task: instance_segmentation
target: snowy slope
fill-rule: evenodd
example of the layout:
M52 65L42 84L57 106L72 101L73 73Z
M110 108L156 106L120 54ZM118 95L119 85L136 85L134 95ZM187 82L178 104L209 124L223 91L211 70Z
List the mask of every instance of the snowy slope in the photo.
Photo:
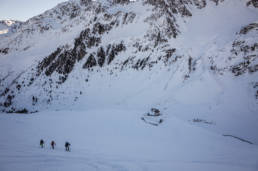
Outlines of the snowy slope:
M146 124L140 120L141 110L104 109L106 110L67 111L51 112L47 111L25 116L21 115L0 115L0 131L1 135L6 135L0 137L0 170L7 171L12 170L41 171L46 170L50 171L55 170L84 170L93 171L97 170L106 171L119 171L123 170L132 171L144 170L153 171L160 170L164 171L177 170L192 170L196 171L205 170L220 170L253 171L257 170L258 165L258 150L257 146L251 145L229 137L224 137L219 134L214 134L171 116L159 127L155 127ZM71 152L64 152L64 144L65 140L71 142ZM42 137L46 142L46 147L43 149L39 148L39 141ZM51 150L49 144L51 140L55 140L57 145L56 150Z
M2 143L0 165L6 170L19 166L25 170L33 170L40 167L44 170L68 169L111 170L191 170L257 170L258 112L258 12L256 0L177 0L173 1L157 0L141 0L133 2L123 1L108 1L71 0L60 4L54 8L21 24L17 31L0 38L0 108L3 113L20 113L41 112L26 116L1 114L1 131L8 129L9 133L1 137ZM56 153L49 150L43 151L36 146L31 149L42 137L48 139L56 138L59 145L68 138L72 142L75 153L65 155L60 146ZM164 114L153 118L145 113L154 107L158 109ZM31 152L27 159L15 158L25 155L12 145ZM30 159L40 155L33 165L28 165ZM242 138L253 143L251 145L231 136ZM51 166L42 168L45 160ZM10 159L16 160L16 164L9 163ZM56 129L56 123L60 123L60 129ZM63 130L69 130L66 138ZM9 158L6 152L12 148ZM231 135L226 138L221 135ZM83 160L86 164L79 164ZM83 133L86 138L81 138ZM16 141L21 142L18 146ZM13 143L8 143L11 139ZM70 163L68 167L65 163Z
M79 85L69 90L79 92L89 85L83 81L90 78L95 79L93 75L101 75L97 72L121 74L128 72L142 72L144 77L153 75L157 69L162 68L160 73L165 77L175 75L179 78L173 84L165 83L166 90L169 86L180 86L191 75L198 75L203 72L218 72L231 73L232 68L245 61L246 56L254 55L251 60L252 64L245 67L252 67L256 72L257 58L256 41L257 29L253 28L248 34L238 34L242 28L257 21L257 11L254 7L246 7L246 2L237 0L238 1L227 1L217 4L212 1L208 1L202 5L194 5L189 3L199 4L195 2L170 4L172 9L177 11L172 15L169 11L164 14L164 9L151 1L141 2L132 2L125 5L104 3L103 7L97 2L71 1L63 3L41 15L28 20L17 33L5 38L0 42L2 51L8 49L8 54L1 54L1 64L2 90L2 94L7 87L12 89L13 93L4 93L2 104L9 95L15 95L14 104L15 108L25 107L32 108L31 96L44 96L51 86L61 88L53 89L51 95L54 98L66 89L77 77ZM95 59L99 58L97 54L101 48L105 51L103 64L92 68L92 72L82 68L92 54ZM114 58L112 62L107 59L111 55L107 51L110 46L120 45L124 47ZM249 40L247 45L245 41L242 46L249 46L251 50L243 54L237 53L239 57L235 57L235 50L242 51L239 42L243 40ZM62 50L57 57L61 64L56 64L54 60L44 64L58 48ZM248 75L250 81L246 84L256 84L255 73ZM37 85L45 87L43 93L32 91ZM77 61L72 60L72 64L66 64L70 54L77 57ZM39 73L41 78L34 81L30 87L30 79L34 80ZM92 35L84 37L82 33L86 33L89 28ZM24 93L30 102L18 99L22 96L24 100ZM152 71L143 73L140 69L146 70L147 67ZM252 91L251 99L255 98L255 90ZM50 75L53 83L46 81ZM50 97L41 97L46 102ZM101 27L104 27L102 32L97 33ZM182 70L174 74L176 68ZM43 72L51 70L47 76ZM67 81L61 85L57 85L61 81ZM235 11L241 11L238 17L234 17L239 13ZM203 27L204 22L209 26ZM45 103L39 103L41 107ZM73 8L76 13L71 12ZM17 86L22 88L17 90ZM26 105L20 102L24 101ZM113 80L109 81L114 84Z

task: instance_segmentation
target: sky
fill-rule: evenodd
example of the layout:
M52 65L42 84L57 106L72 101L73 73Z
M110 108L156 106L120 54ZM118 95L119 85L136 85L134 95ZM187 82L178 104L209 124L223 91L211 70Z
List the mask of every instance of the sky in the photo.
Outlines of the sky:
M52 8L61 2L68 1L66 0L0 0L0 20L7 19L11 19L16 20L25 21L30 18L37 15L42 13L47 10Z

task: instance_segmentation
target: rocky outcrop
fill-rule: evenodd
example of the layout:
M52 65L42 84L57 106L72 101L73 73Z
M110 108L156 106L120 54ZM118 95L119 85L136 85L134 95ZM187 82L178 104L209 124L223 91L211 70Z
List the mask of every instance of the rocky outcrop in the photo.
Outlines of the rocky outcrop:
M235 58L239 56L242 56L242 61L235 65L231 67L231 70L234 75L237 76L241 75L247 72L248 71L249 73L253 73L258 71L258 62L257 64L258 56L258 41L247 41L240 38L240 39L237 40L233 42L232 47L233 47L231 51L234 56L232 57ZM245 36L251 32L258 34L258 24L256 23L252 23L242 28L239 33L240 36ZM250 40L255 39L253 36L252 39L248 39Z
M247 6L248 6L252 5L253 7L258 8L258 0L250 0L247 2Z
M85 64L83 66L84 69L89 69L95 66L97 66L97 62L95 58L91 53L87 60Z
M240 32L240 34L246 34L250 31L256 29L254 30L258 30L258 23L253 23L249 24L249 25L242 28Z
M0 54L8 54L9 48L3 48L5 49L0 49Z

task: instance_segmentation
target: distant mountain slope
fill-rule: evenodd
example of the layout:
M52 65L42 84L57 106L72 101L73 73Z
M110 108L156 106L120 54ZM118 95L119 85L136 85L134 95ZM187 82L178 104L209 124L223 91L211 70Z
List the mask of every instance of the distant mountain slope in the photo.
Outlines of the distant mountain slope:
M9 34L14 32L18 29L22 22L13 20L0 20L0 36L6 35L8 32Z
M0 23L0 28L1 34L4 34L4 30L8 30L9 26L10 28L12 24L13 25L15 22L16 21L8 20L1 20Z
M238 132L249 137L253 136L253 130L257 130L258 92L258 12L256 1L242 0L175 0L171 1L161 0L140 0L133 2L126 0L117 1L105 0L101 1L79 0L73 0L59 4L54 8L21 24L16 31L0 39L0 109L4 112L31 112L48 108L52 109L75 108L91 108L113 106L127 108L149 108L157 105L186 120L190 119L194 116L211 118L220 123L219 128L227 130L227 121L231 121L233 125L240 124ZM242 120L242 125L238 122ZM258 141L258 137L254 140Z

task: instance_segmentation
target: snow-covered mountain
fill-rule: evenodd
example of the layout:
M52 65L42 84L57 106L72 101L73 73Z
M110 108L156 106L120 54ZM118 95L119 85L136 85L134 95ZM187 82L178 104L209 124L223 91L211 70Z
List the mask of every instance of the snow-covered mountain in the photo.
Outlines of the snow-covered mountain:
M5 34L9 31L8 30L11 26L11 24L12 26L15 22L11 20L3 20L1 21L0 22L0 34Z
M0 46L0 95L0 107L3 112L32 112L47 109L88 108L113 106L127 108L146 108L157 107L173 113L179 117L188 120L195 116L210 119L220 123L220 129L227 129L228 121L232 119L232 125L238 125L241 119L242 124L237 131L241 132L248 137L253 137L253 129L257 129L258 93L258 60L258 17L257 0L175 0L171 1L161 0L139 0L135 1L121 0L105 0L101 1L81 0L71 0L60 4L54 8L19 25L15 31L8 35L1 37ZM255 141L258 142L258 137L254 137Z
M9 20L0 20L0 37L5 36L8 34L10 34L16 32L17 29L19 29L19 27L22 23L21 21Z
M257 157L258 103L258 0L138 0L134 1L124 0L70 0L24 22L0 28L8 30L8 34L0 34L0 112L5 113L39 113L31 115L0 115L0 170L135 170L246 170L255 171L258 167ZM35 145L41 138L45 139L47 148L50 140L55 140L57 144L56 150L40 149ZM65 141L71 141L72 153L63 152L62 146Z

